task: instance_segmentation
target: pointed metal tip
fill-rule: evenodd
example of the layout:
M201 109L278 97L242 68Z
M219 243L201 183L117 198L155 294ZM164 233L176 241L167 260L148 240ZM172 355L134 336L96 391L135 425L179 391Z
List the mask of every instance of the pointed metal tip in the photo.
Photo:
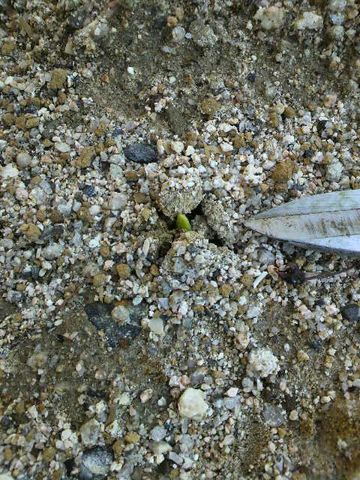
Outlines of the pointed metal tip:
M262 234L279 240L288 241L307 248L326 249L337 252L360 254L360 191L341 191L301 198L266 211L256 215L245 222L245 226Z
M261 228L262 224L257 218L257 216L256 216L252 218L251 218L244 222L244 225L248 228L253 230L261 234L265 234L265 231Z

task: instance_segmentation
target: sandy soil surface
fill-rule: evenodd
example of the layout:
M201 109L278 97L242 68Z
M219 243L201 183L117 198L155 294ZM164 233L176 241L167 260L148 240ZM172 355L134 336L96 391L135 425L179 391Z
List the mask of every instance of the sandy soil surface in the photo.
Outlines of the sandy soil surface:
M177 0L0 0L0 387L0 480L93 480L210 479L233 480L358 480L360 476L360 416L359 387L360 280L358 260L304 249L263 237L243 225L256 213L304 195L359 188L359 4L354 0Z

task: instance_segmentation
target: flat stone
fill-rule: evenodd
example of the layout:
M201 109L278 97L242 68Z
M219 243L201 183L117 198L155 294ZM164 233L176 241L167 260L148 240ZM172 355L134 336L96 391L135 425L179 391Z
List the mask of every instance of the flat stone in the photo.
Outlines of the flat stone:
M133 161L139 163L144 163L144 164L158 161L157 153L151 145L142 143L137 143L128 146L124 148L124 153L127 160Z
M122 305L118 305L120 306L115 306L111 313L113 319L118 322L118 323L123 324L130 321L130 318L129 309Z
M110 209L115 211L120 210L126 206L128 199L127 195L121 193L115 192L113 192L110 199L109 203L109 207Z
M41 234L41 232L40 228L36 225L32 223L28 223L30 224L24 224L21 226L21 230L30 242L34 242L38 240Z
M213 47L216 43L218 39L213 30L209 25L205 24L203 20L196 20L190 24L190 28L190 32L191 32L194 43L200 47Z
M310 11L306 12L304 12L301 17L296 20L294 25L297 30L303 30L307 29L312 30L317 30L322 28L323 24L323 18L319 15L314 12Z
M164 322L162 318L158 317L154 318L154 317L149 319L149 327L151 331L152 332L157 335L163 336L164 334Z
M86 168L90 166L92 161L96 154L94 147L89 146L91 147L84 147L75 161L75 165L79 168Z
M63 142L59 142L55 144L55 148L58 152L63 153L67 153L71 150L69 145Z
M358 322L360 319L360 309L359 305L355 304L348 304L341 309L341 312L344 318L351 322Z
M285 10L276 6L272 6L267 8L259 8L254 17L255 19L259 21L262 29L267 30L273 30L281 28L284 22Z

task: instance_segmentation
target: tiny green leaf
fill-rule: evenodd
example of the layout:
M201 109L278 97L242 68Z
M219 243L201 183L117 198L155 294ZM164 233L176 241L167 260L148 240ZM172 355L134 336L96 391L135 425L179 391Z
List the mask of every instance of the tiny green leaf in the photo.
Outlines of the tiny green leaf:
M185 214L178 214L177 217L176 221L176 225L179 230L186 231L191 231L191 225L188 219Z

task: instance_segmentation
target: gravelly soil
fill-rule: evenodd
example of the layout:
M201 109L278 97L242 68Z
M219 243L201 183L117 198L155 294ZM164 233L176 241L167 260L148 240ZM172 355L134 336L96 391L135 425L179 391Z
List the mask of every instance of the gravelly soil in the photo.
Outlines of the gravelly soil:
M0 380L1 388L0 479L234 479L357 480L360 475L359 331L360 307L358 260L325 253L308 251L260 236L244 228L244 221L254 213L304 195L359 188L358 4L353 0L309 1L170 1L0 0L0 222L2 233L0 243ZM287 272L293 264L306 275L333 271L336 275L302 283ZM177 214L186 214L193 230L180 231ZM129 145L139 154L130 156Z

